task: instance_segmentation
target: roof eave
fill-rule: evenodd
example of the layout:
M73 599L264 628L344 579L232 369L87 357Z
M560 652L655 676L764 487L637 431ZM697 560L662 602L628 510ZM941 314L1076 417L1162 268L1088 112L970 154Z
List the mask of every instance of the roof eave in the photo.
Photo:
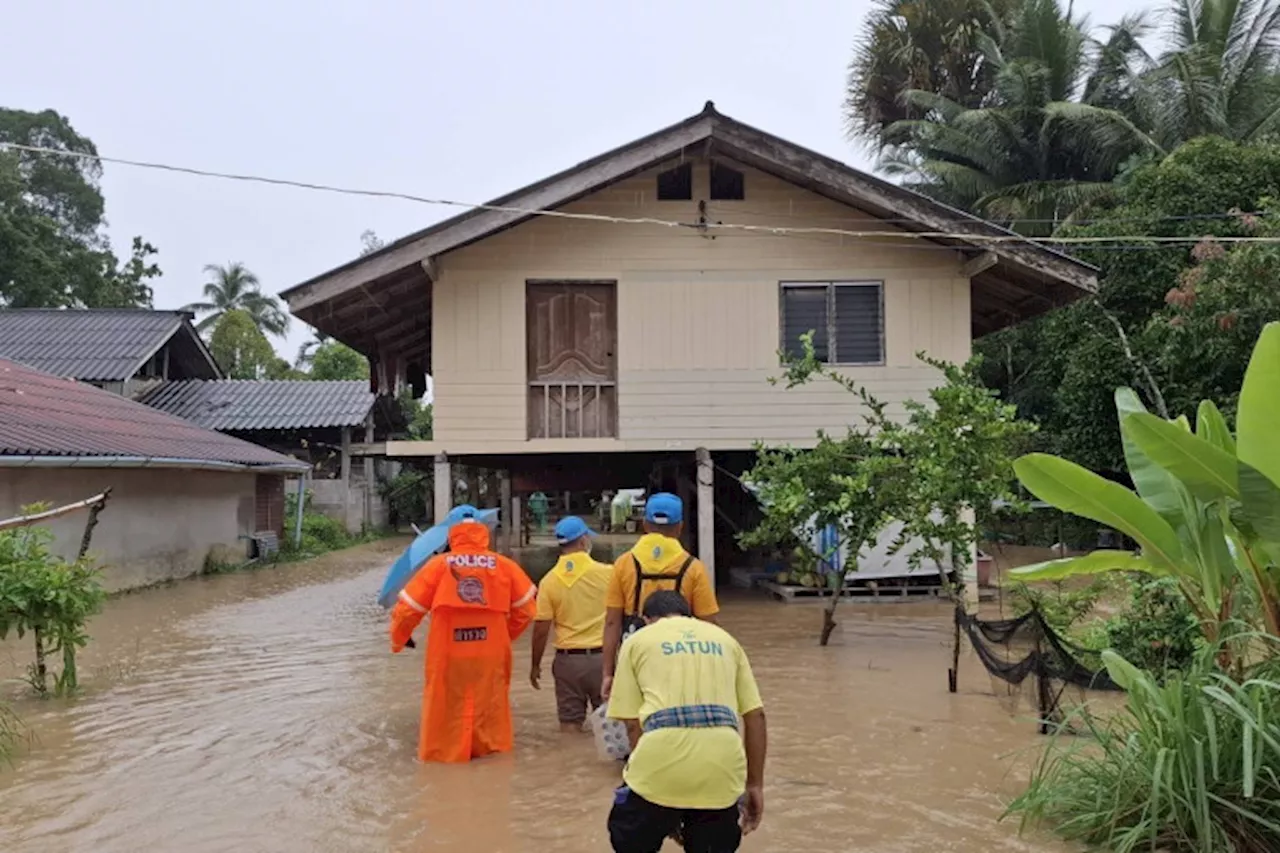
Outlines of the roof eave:
M957 248L984 248L995 252L1007 263L1038 276L1047 276L1082 291L1081 296L1097 290L1097 269L1065 254L1034 243L1006 229L721 114L709 103L701 113L476 208L411 235L280 293L299 317L329 300L416 264L424 264L434 257L531 218L529 211L557 208L580 196L683 152L688 147L708 140L738 154L746 163L783 176L808 175L809 182L841 189L852 207L864 205L918 221L919 228L902 228L926 232L954 232Z

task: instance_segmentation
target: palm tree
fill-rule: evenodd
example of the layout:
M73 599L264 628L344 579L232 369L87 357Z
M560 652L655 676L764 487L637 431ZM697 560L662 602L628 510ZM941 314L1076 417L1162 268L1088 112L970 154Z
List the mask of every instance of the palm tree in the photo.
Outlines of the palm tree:
M206 301L186 305L182 310L206 315L197 323L197 328L202 331L212 327L226 311L240 309L248 313L261 331L281 337L288 330L289 318L274 298L261 292L258 278L239 261L224 265L208 264L203 270L214 279L205 284L203 290Z
M845 115L850 135L878 147L884 130L897 121L923 117L923 113L900 96L908 90L930 91L966 108L979 108L991 90L995 72L982 49L982 38L994 33L1000 21L1007 20L1017 5L1017 0L878 0L869 16L849 67L845 104Z
M1203 135L1217 135L1239 141L1252 141L1280 130L1280 0L1171 0L1165 14L1167 47L1144 77L1151 120L1163 145L1170 148L1184 141Z
M313 363L316 350L332 339L329 335L319 330L314 330L313 337L302 344L299 350L295 363L296 368L300 370L305 369Z
M1137 98L1134 81L1146 58L1139 43L1147 25L1141 18L1130 18L1111 28L1105 42L1089 37L1087 20L1074 17L1055 0L1026 0L1008 25L997 21L992 35L981 37L985 62L993 70L992 88L982 106L972 108L931 91L907 91L901 97L924 117L896 122L884 131L888 148L881 162L886 171L909 174L916 189L1029 233L1049 233L1054 225L1110 193L1113 179L1134 159L1164 153L1158 144L1126 115Z

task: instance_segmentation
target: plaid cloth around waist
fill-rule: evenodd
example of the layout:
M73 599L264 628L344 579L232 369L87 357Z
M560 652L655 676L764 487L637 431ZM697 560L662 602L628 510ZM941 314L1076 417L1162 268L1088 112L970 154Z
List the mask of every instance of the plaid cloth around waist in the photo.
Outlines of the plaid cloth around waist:
M673 707L659 710L650 715L643 721L642 728L645 732L667 728L703 728L726 727L738 729L738 715L728 706L713 704L699 704Z

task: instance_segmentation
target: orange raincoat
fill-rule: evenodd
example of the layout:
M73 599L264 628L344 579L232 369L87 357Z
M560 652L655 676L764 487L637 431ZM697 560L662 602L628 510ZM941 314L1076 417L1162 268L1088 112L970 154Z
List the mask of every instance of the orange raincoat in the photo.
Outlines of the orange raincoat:
M536 587L517 563L489 550L489 530L483 522L461 521L449 529L449 551L429 559L404 588L391 614L390 639L393 654L401 651L424 616L431 615L425 658L425 680L418 755L422 761L461 762L493 753L510 751L513 745L509 689L512 671L511 645L532 622L536 613Z

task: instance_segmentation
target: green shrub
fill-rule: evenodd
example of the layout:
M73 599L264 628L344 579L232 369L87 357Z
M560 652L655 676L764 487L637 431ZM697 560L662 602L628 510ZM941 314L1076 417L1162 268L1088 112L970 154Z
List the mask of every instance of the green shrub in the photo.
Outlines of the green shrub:
M1113 679L1128 691L1124 710L1103 723L1082 711L1091 739L1067 737L1064 726L1034 770L1029 789L1010 806L1009 814L1020 815L1024 829L1044 822L1065 838L1124 853L1141 850L1165 853L1266 853L1280 849L1280 662L1273 656L1239 683L1218 670L1215 659L1221 650L1209 647L1196 655L1190 672L1170 672L1164 684L1109 651L1102 654Z
M1186 599L1173 578L1133 580L1130 600L1124 610L1105 623L1105 645L1137 667L1158 675L1170 670L1186 670L1191 664L1202 636L1198 622Z
M332 550L342 548L356 541L347 531L342 523L335 519L316 513L304 513L302 521L302 531L304 539L310 538L321 544L324 550Z
M68 563L49 551L54 536L49 530L39 527L26 527L0 532L0 641L12 633L21 638L31 633L35 646L35 662L29 667L28 680L34 690L44 696L50 692L48 678L54 674L53 694L64 696L78 687L76 652L88 643L86 627L89 618L99 611L105 598L97 568L86 558ZM59 654L61 658L61 671L51 672L50 658ZM44 506L23 507L23 514L39 513Z

